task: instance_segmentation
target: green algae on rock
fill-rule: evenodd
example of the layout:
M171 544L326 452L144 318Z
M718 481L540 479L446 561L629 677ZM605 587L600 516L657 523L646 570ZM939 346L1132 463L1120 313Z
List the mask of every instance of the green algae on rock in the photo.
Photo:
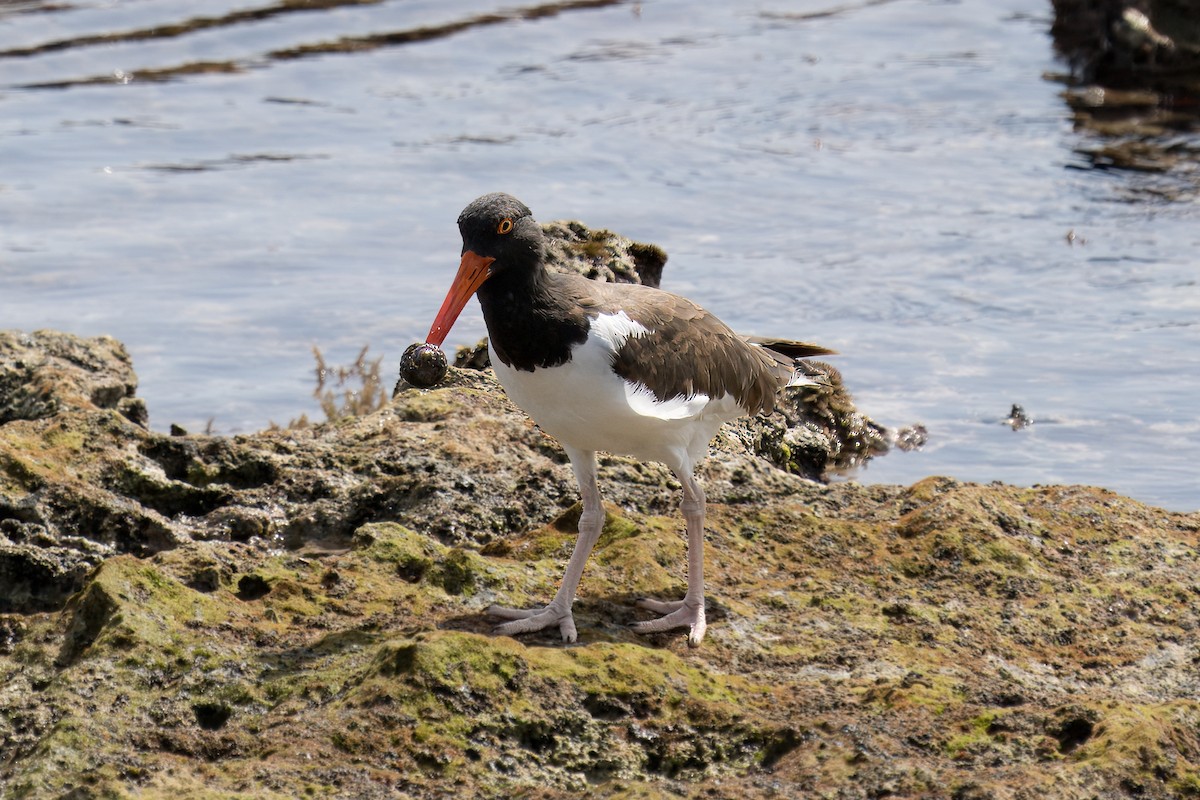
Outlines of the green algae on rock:
M54 413L0 424L0 797L538 797L814 797L1178 798L1200 793L1200 707L1196 680L1200 515L1164 512L1096 488L977 486L935 477L907 487L814 484L763 456L754 429L728 428L706 464L711 576L707 648L696 653L672 635L637 638L626 625L640 616L633 599L682 587L676 492L665 469L620 458L602 458L607 520L575 609L582 641L565 648L553 636L493 637L484 610L495 600L531 605L552 595L579 510L569 469L560 451L509 404L487 372L452 370L443 388L401 392L387 409L325 425L230 438L158 435L80 390L56 394Z
M530 531L503 556L452 546L392 522L362 525L347 547L281 550L266 543L194 542L145 558L122 556L106 560L61 614L24 614L21 637L0 659L5 797L58 796L84 785L96 796L242 796L419 797L707 796L710 791L748 797L988 796L1017 798L1114 796L1187 797L1200 780L1200 704L1195 699L1197 517L1152 509L1103 491L1072 487L1021 489L932 479L908 489L817 485L787 500L718 507L711 521L715 567L710 648L696 653L666 634L647 644L610 617L637 614L626 602L656 580L682 580L664 570L657 579L629 559L631 545L647 553L681 546L670 518L609 508L612 521L586 576L580 603L581 645L563 648L550 636L492 637L483 610L497 591L543 595L553 590L566 521ZM457 552L473 576L471 592L442 577ZM245 575L258 576L268 591L247 597L238 588Z
M74 406L116 409L133 421L144 424L147 418L144 402L135 397L137 381L125 346L110 337L82 338L52 330L39 330L30 334L0 331L0 424L15 420L29 420L51 417L61 409Z

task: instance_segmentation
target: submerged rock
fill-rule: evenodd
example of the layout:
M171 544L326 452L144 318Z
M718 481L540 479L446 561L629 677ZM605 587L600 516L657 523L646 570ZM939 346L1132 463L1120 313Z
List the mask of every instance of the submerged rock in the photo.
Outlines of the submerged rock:
M1140 182L1137 190L1159 199L1193 199L1200 190L1200 148L1191 136L1200 126L1200 10L1194 0L1053 0L1055 15L1051 31L1057 49L1070 66L1066 99L1074 114L1075 128L1091 133L1096 142L1083 141L1077 150L1093 167L1163 175L1165 180Z
M1142 89L1165 92L1200 90L1200 17L1192 0L1053 0L1055 16L1051 31L1058 49L1070 62L1077 77L1083 81L1121 90Z

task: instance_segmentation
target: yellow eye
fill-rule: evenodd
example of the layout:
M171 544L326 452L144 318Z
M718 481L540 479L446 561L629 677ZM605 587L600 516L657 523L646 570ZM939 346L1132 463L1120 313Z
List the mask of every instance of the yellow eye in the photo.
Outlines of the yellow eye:
M502 235L510 233L513 228L513 221L509 218L504 218L499 222L497 229L497 233Z

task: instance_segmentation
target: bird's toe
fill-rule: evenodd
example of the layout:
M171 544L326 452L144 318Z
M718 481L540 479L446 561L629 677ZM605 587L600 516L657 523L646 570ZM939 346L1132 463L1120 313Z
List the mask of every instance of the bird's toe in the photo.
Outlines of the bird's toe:
M485 613L488 615L510 620L519 620L528 618L536 615L542 613L543 609L519 609L493 605L488 607Z
M490 615L511 620L495 627L494 632L499 635L514 636L519 634L537 632L556 625L558 626L564 642L575 642L577 638L577 631L570 611L564 612L553 606L538 610L526 610L492 606L486 611Z
M636 601L636 606L661 614L668 614L681 608L684 604L682 600L676 601L664 601L652 598L641 598Z
M572 614L568 614L559 620L559 627L563 642L568 643L573 643L577 641L577 632Z
M655 619L632 623L631 627L634 631L641 634L661 632L683 627L689 627L688 642L690 646L697 646L702 642L706 629L705 613L703 604L689 605L687 601L669 602L640 600L637 605L656 611L671 609L663 616Z

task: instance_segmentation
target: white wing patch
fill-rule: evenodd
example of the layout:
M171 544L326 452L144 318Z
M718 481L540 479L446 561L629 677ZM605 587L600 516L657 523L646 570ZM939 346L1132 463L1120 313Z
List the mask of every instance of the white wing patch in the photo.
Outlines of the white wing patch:
M625 395L629 406L636 414L667 420L689 419L700 416L710 401L708 395L700 394L689 396L677 396L664 401L657 399L653 392L644 384L628 382L625 383Z
M615 314L599 314L591 321L589 333L595 335L609 345L614 353L631 337L637 337L645 335L652 331L630 317L622 310Z

